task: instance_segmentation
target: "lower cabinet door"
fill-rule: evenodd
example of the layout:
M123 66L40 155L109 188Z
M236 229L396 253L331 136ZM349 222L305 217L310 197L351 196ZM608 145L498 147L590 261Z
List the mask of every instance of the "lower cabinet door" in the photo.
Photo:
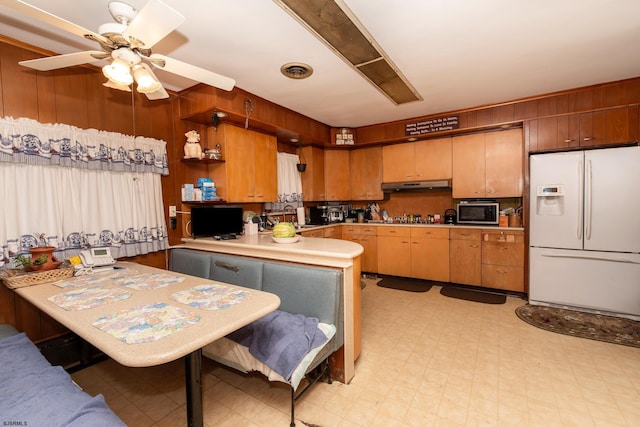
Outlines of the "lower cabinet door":
M524 292L524 274L523 267L482 264L482 286L498 289L511 290L511 291Z
M468 240L450 240L450 282L454 283L481 286L482 282L481 253L481 245L480 241Z
M410 237L381 236L377 236L378 258L378 273L382 274L406 277L411 277L411 254Z

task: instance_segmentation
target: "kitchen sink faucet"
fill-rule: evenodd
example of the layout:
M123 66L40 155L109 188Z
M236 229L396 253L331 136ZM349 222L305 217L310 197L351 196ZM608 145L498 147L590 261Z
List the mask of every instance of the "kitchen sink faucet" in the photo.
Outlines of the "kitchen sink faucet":
M291 208L293 210L294 210L294 206L290 204L286 204L283 208L283 222L286 222L286 212L288 208ZM294 220L295 216L290 219L291 224L292 222L293 224L293 218Z

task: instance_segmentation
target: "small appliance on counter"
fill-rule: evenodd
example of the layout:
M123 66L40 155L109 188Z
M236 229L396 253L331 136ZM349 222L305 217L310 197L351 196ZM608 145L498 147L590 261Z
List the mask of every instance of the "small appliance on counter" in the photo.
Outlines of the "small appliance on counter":
M310 206L309 209L309 225L325 225L329 223L327 212L327 206Z
M327 215L329 224L330 223L339 223L344 222L345 217L345 213L342 207L340 206L330 206L327 210Z
M326 225L332 223L338 223L345 222L345 218L348 216L349 210L349 205L322 205L309 208L309 220L311 225Z
M457 205L456 220L457 224L495 225L499 225L499 203L492 201L469 201L467 202L461 202Z
M457 222L457 214L456 210L451 208L452 209L447 209L444 213L444 223L447 224L456 224Z

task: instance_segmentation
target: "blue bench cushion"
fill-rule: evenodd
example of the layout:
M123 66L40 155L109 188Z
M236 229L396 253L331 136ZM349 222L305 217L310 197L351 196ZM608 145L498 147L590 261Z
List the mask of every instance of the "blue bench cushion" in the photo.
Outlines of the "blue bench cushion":
M338 270L318 267L310 267L302 265L271 262L264 263L262 291L277 294L281 300L280 310L295 314L301 314L305 316L318 318L320 322L335 325L337 329L335 342L339 344L335 351L343 342L342 295L342 272Z
M0 383L2 387L2 398L0 398L0 420L7 422L15 422L21 425L36 426L116 427L125 425L109 408L101 395L92 397L81 390L60 365L53 368L24 333L16 335L0 339L0 362L3 366L0 370Z
M210 274L211 254L209 253L180 248L176 248L171 250L171 255L169 269L177 272L203 278L209 278Z

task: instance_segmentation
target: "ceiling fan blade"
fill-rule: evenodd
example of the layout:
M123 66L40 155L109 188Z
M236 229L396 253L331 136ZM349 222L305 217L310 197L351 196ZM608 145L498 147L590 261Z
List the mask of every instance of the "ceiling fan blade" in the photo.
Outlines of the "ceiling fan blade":
M0 5L4 6L15 11L23 14L35 19L84 38L88 38L102 42L108 45L110 41L99 34L96 33L43 10L27 3L21 0L0 0Z
M149 100L154 100L170 98L164 87L161 87L160 89L154 92L145 94L146 96Z
M20 65L41 71L46 71L94 62L107 57L111 56L103 51L84 51L74 53L54 56L22 61L19 62Z
M152 54L149 58L155 66L163 70L186 78L207 84L227 91L231 91L235 85L235 80L225 76L171 58L158 54Z
M133 20L128 25L122 34L130 40L133 46L149 49L183 23L186 18L181 14L159 0L149 0L137 14Z

